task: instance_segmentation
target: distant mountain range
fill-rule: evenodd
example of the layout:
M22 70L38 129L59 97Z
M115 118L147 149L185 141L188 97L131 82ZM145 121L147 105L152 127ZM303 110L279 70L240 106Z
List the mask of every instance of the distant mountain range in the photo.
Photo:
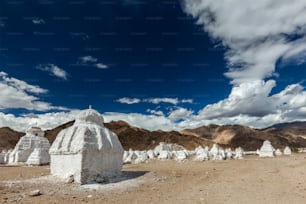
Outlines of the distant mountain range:
M260 148L264 140L269 140L275 148L283 148L286 146L297 148L302 147L306 147L306 122L298 122L278 124L265 129L260 130L238 125L226 125L222 126L216 125L203 126L195 129L187 129L179 132L177 131L150 131L145 129L134 127L123 121L113 121L109 123L105 123L105 126L117 134L125 150L131 149L138 150L152 149L161 142L171 143L175 143L183 146L187 149L193 149L200 145L205 146L210 146L214 143L217 143L222 146L234 148L240 146L246 150L255 150ZM17 132L7 127L0 128L0 149L12 149L24 133ZM57 135L61 130L73 125L74 121L71 121L50 130L45 131L46 136L51 143L54 141Z
M296 121L294 122L286 123L282 123L276 124L267 128L264 129L275 128L306 128L306 121Z

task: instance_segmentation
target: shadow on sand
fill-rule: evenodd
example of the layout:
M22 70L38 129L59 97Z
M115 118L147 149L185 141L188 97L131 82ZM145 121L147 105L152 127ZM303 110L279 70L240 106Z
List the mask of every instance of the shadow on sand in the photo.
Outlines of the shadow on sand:
M139 177L143 176L148 173L150 172L148 171L122 171L121 175L116 177L109 178L109 182L107 183L116 183L129 180L135 179Z

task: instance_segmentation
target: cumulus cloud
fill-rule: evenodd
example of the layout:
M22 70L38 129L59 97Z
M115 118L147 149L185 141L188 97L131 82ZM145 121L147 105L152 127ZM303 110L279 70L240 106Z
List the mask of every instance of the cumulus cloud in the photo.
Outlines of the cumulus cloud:
M153 115L148 115L136 113L127 113L129 114L121 113L111 112L107 112L103 115L106 122L112 121L112 120L116 121L121 120L125 121L134 126L147 129L150 130L163 130L167 131L177 129L177 124L173 123L169 118L163 116Z
M247 0L243 1L237 0L224 1L204 0L183 0L183 8L186 13L192 15L208 34L220 45L224 47L228 70L225 74L231 81L233 85L232 91L227 98L216 103L208 105L199 111L198 115L194 116L192 120L186 120L185 123L196 124L203 122L215 122L219 124L230 123L250 125L254 127L263 127L275 123L300 119L305 115L306 104L304 87L299 84L294 84L290 85L284 90L277 94L271 95L271 91L276 85L275 80L266 80L270 77L277 76L276 66L276 62L294 61L296 64L305 63L306 51L306 2L302 0L285 1L261 0L255 1Z
M93 63L98 61L98 59L92 56L82 56L84 57L80 57L81 62L84 63Z
M41 65L37 65L36 68L43 71L47 72L52 76L54 76L64 80L67 80L68 78L68 74L67 72L56 65L54 64L39 64Z
M150 99L145 99L142 101L155 104L164 103L169 103L175 105L179 103L179 99L177 98L148 98Z
M147 109L147 112L153 115L162 116L164 116L164 113L160 110Z
M193 104L193 102L194 104L193 99L183 99L182 98L181 103L188 103Z
M244 83L239 86L233 88L229 97L214 104L208 105L204 108L195 116L191 122L200 121L208 121L212 123L223 124L238 124L252 126L250 127L263 128L275 124L275 123L288 122L299 120L305 120L306 116L306 92L301 84L293 84L286 87L285 89L278 93L271 95L271 90L275 85L275 81L271 80L266 82L262 80L248 83Z
M41 114L31 114L19 116L16 116L12 114L5 114L0 112L0 127L7 126L18 131L24 132L28 127L34 126L38 126L45 130L54 128L60 125L70 121L74 120L76 116L79 112L78 110L74 110L76 111L64 112L47 113Z
M38 86L31 85L25 82L15 78L9 77L7 73L3 72L0 72L0 109L10 109L21 108L29 110L45 111L53 109L66 109L63 107L55 107L50 104L42 101L36 96L39 94L43 94L49 91Z
M229 124L238 124L258 128L263 128L277 123L294 121L300 119L305 121L306 114L306 110L304 106L300 106L306 98L306 92L302 91L300 85L296 84L288 87L282 91L271 96L266 96L265 99L272 109L270 113L263 116L256 116L237 113L230 116L221 116L217 117L209 116L213 111L213 108L219 109L216 107L211 107L201 113L196 114L191 110L185 108L179 107L173 110L166 116L161 111L148 109L147 111L150 115L138 113L127 113L109 112L103 113L103 115L105 122L123 120L134 126L151 130L163 130L167 131L174 130L178 130L178 131L189 128L195 128L203 125L216 124L222 125ZM16 116L12 114L5 114L0 112L0 127L4 126L8 126L20 131L24 131L29 126L37 125L45 129L50 129L74 119L80 110L75 110L67 112L59 112L40 114L28 114L20 116ZM268 101L277 100L277 104L283 107L279 108ZM258 86L268 87L273 85L262 83ZM238 97L241 91L237 91L236 93L233 93L233 97ZM294 99L294 97L299 97L299 101ZM228 100L223 103L230 103ZM299 96L304 95L304 99ZM283 101L285 97L287 100Z
M269 99L269 95L272 89L275 85L275 81L271 80L265 82L260 80L250 82L246 83L243 83L238 86L233 87L229 97L214 104L208 105L198 113L205 118L209 119L221 117L232 117L237 115L242 114L250 116L263 116L274 112L276 110L273 107L275 101Z
M126 104L136 104L141 102L141 100L137 98L129 98L126 97L118 99L115 101L121 103Z
M107 69L108 67L108 66L102 63L98 63L94 65L99 69Z
M32 23L36 25L45 24L45 21L43 19L39 18L34 18L33 20L32 18Z
M236 84L245 82L251 80L263 79L274 74L276 61L282 58L286 58L301 54L305 54L306 32L306 2L303 0L296 0L290 1L282 0L278 1L270 0L259 0L255 2L251 0L239 1L241 0L234 0L222 2L211 0L185 0L183 6L184 10L189 14L196 18L199 25L203 25L204 30L209 33L211 37L221 42L227 50L224 56L228 62L229 71L225 75L232 79L232 83Z
M109 66L103 63L99 62L98 63L98 59L92 56L91 56L87 55L89 56L84 56L79 58L80 62L77 62L82 65L95 67L99 69L107 69L108 67Z
M182 120L187 120L191 115L192 117L193 111L191 110L189 110L185 108L179 107L178 108L170 112L169 116L167 117L170 119L175 121Z
M171 104L176 105L180 103L188 103L192 104L193 103L193 99L183 99L181 100L177 98L147 98L143 99L133 98L124 97L124 98L117 99L116 101L120 103L132 104L137 103L143 102L147 103L158 104L163 103L167 103Z
M74 110L67 112L60 112L40 114L35 114L19 116L16 116L12 114L5 114L0 112L0 127L7 126L19 131L25 131L29 127L35 125L43 128L44 129L51 129L56 127L64 123L74 120L76 116L80 110ZM111 112L107 112L103 114L104 120L106 122L122 120L125 121L134 126L151 130L170 130L177 129L177 125L167 118L163 116L152 115L148 115L136 113L128 113L130 114Z

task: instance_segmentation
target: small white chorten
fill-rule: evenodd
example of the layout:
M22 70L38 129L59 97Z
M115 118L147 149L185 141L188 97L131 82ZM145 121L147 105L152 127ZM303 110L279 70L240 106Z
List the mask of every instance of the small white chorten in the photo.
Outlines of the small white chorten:
M116 134L104 127L103 123L104 121L103 117L96 111L91 108L80 112L75 121L74 125L61 131L57 136L49 151L51 158L50 166L51 170L51 174L64 178L67 178L73 176L75 182L82 184L95 182L99 182L105 177L120 175L122 168L123 148Z
M292 153L291 149L287 146L286 146L284 150L284 155L291 155Z
M275 152L276 157L277 156L281 156L282 154L283 153L279 150L281 149L277 149Z
M267 140L265 141L264 141L262 146L261 147L259 151L259 157L274 157L274 152L275 150L271 144L271 142Z
M45 150L41 148L35 148L34 150L29 157L26 162L27 165L44 165L49 163L50 161L50 156L47 150Z
M243 159L243 156L244 152L242 148L240 147L239 147L235 149L235 154L234 159Z
M20 138L14 149L9 155L8 163L12 164L22 162L26 162L31 154L34 150L36 148L40 148L48 152L49 148L50 148L50 144L47 138L44 137L44 131L43 131L38 127L31 127L26 131L26 135ZM46 162L49 163L49 162L50 161Z

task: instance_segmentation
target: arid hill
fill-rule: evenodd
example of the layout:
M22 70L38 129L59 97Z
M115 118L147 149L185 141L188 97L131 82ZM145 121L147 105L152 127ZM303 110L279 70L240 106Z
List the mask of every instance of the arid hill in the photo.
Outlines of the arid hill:
M187 129L180 132L176 131L150 131L145 129L134 127L123 121L111 121L113 122L103 124L108 128L117 134L125 150L131 149L138 150L152 149L161 142L171 143L175 143L183 146L187 149L193 149L200 145L204 146L207 145L211 146L213 143L217 143L222 146L234 148L240 146L246 150L255 150L261 147L264 140L270 140L272 144L275 148L283 148L288 145L295 148L306 147L306 127L299 125L297 127L295 122L291 127L288 123L285 128L279 128L271 127L266 129L260 130L238 125L226 125L222 126L216 125L203 126L195 129ZM0 128L0 150L13 148L23 134L7 128ZM72 121L46 131L46 136L49 140L52 143L61 130L72 125L74 121Z
M222 126L214 125L207 126L203 126L195 129L191 129L185 130L182 132L196 135L196 136L210 140L223 146L232 147L236 147L240 146L247 150L255 150L260 148L264 140L269 140L275 148L283 148L288 145L288 146L297 148L302 147L306 147L306 128L298 127L291 127L278 129L274 128L271 128L263 130L253 129L245 126L235 125L226 125Z
M60 131L69 127L73 125L74 121L70 121L70 122L63 124L55 128L50 130L46 130L45 132L45 136L49 141L52 144L55 139L57 135Z
M210 141L204 138L200 138L193 136L180 133L181 132L173 131L168 132L162 131L150 131L143 129L131 126L127 122L119 121L115 122L113 121L104 125L117 134L121 143L126 151L130 148L140 150L151 149L158 145L160 142L173 143L184 146L187 149L193 149L201 145L211 145Z
M296 122L282 123L276 124L271 126L267 128L264 129L276 128L278 129L285 128L306 128L306 121L294 121Z
M123 121L113 121L109 123L104 123L105 126L117 134L120 141L125 150L127 150L131 148L135 150L144 150L153 148L161 142L171 143L175 143L183 146L188 149L193 149L200 145L210 145L211 142L205 139L199 138L193 136L187 135L182 134L176 131L167 132L161 131L150 131L143 129L131 126L127 123ZM62 125L54 129L46 131L46 136L52 144L55 139L56 135L63 129L73 125L73 121Z
M10 149L14 148L20 137L24 135L24 133L18 132L8 127L4 127L0 128L0 151L2 151L4 149Z

